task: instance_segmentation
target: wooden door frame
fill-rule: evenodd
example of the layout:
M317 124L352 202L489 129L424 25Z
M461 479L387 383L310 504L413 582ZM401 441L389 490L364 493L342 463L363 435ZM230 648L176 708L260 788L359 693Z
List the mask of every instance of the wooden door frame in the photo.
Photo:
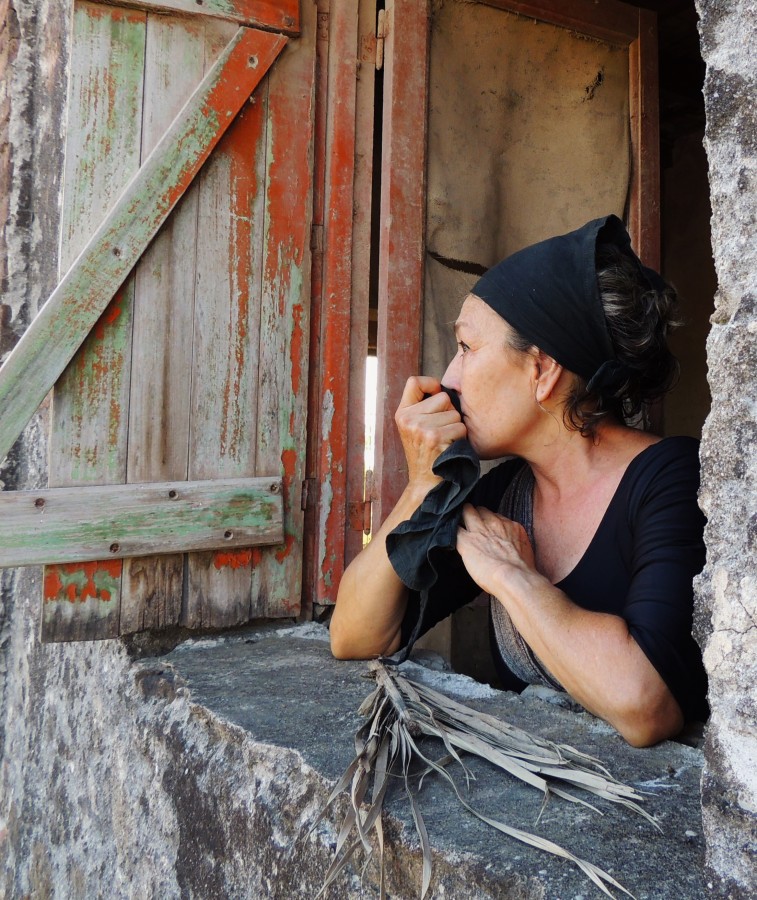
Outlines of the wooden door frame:
M309 392L307 476L303 489L303 507L306 512L303 614L307 615L314 606L333 604L345 565L362 547L364 507L364 386L368 338L373 148L374 90L376 60L376 0L319 0L315 128L312 297Z
M407 378L420 370L424 287L425 168L429 49L429 4L410 0L387 0L387 29L385 51L384 128L382 170L378 338L379 372L376 446L374 523L380 523L397 501L407 481L405 459L393 419ZM539 3L516 0L476 0L483 4L559 26L629 48L629 91L632 170L627 214L629 231L636 250L648 266L660 268L659 182L659 135L656 13L609 0L600 5L590 0L545 0Z

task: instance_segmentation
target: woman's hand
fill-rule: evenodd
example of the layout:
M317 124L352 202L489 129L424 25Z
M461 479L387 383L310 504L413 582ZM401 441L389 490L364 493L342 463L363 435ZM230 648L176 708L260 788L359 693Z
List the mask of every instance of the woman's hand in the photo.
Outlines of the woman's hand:
M401 627L408 600L407 590L389 562L386 549L386 537L393 528L411 517L429 490L440 480L433 474L432 465L441 452L457 439L466 436L466 429L439 381L429 377L415 376L408 380L395 419L399 428L409 468L409 482L393 509L365 548L348 566L340 582L337 601L331 621L330 632L332 651L337 658L362 659L395 652L400 647Z
M521 525L485 509L466 505L463 510L463 526L458 531L457 548L470 575L480 587L504 605L521 635L544 665L569 693L588 710L610 722L632 746L648 746L679 732L684 723L681 711L671 692L630 633L627 624L620 616L582 609L535 570L533 550L525 531Z
M440 454L456 440L466 437L467 431L461 418L437 379L425 376L412 376L407 382L395 418L408 466L408 480L411 485L421 488L423 495L441 480L432 470L433 464Z
M535 568L534 553L525 530L520 524L482 507L478 508L466 503L463 509L463 525L458 529L457 548L468 572L476 583L486 592L496 595L502 590L503 581L520 572L533 572Z

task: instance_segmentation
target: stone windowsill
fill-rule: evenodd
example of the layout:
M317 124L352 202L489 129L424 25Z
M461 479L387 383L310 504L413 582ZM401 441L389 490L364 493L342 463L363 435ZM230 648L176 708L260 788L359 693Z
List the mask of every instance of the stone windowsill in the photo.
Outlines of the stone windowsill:
M333 660L323 626L307 625L291 628L258 629L228 637L189 641L160 659L141 660L135 672L142 694L172 709L166 719L177 757L176 770L167 785L175 803L185 887L196 896L314 897L330 861L344 806L338 807L306 840L305 832L354 753L353 736L361 721L356 711L373 684L364 678L365 664ZM498 692L462 676L431 671L410 664L409 677L423 679L452 697L557 742L569 744L600 758L615 776L649 793L644 806L660 821L662 835L639 816L598 800L603 816L553 797L538 822L540 795L477 760L470 765L477 778L470 788L470 801L478 810L550 839L610 872L637 898L704 897L700 793L702 751L670 741L648 750L632 750L606 725L592 716L550 703L536 692L529 696ZM434 874L429 897L590 898L601 894L574 865L518 843L485 826L461 808L447 785L428 777L419 798L434 852ZM418 897L421 876L420 853L409 810L399 785L388 798L386 864L390 897ZM349 875L341 877L327 896L337 898L378 896L376 868L370 865L361 882L359 861ZM180 735L177 717L192 726Z

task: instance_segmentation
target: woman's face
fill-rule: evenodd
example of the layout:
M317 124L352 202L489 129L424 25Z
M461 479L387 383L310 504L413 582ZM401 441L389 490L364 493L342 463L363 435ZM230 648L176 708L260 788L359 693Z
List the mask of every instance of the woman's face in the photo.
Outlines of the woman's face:
M469 441L482 459L490 459L509 454L520 455L539 411L535 398L537 363L535 355L514 350L509 344L513 332L509 325L481 299L471 294L465 300L455 326L458 350L443 376L442 383L458 391Z

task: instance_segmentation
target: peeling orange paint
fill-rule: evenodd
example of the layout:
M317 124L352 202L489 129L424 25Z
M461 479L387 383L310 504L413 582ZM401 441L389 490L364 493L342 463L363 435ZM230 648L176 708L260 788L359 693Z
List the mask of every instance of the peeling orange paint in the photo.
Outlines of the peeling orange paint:
M87 16L94 20L102 19L107 17L111 21L142 24L146 19L146 14L138 11L120 8L107 7L103 7L90 3L87 7Z
M93 329L93 333L96 340L101 341L105 338L106 330L107 326L114 325L122 314L123 290L119 290L101 316Z
M291 374L292 390L295 395L299 392L301 376L301 368L303 348L303 336L302 321L303 311L302 304L295 304L293 307L293 317L291 339L291 347L290 354L292 369Z
M285 546L276 551L275 556L276 559L279 563L283 563L284 561L290 554L294 545L295 537L291 534L287 534L285 538Z
M216 552L213 557L213 565L217 570L221 570L225 568L230 568L234 570L250 565L253 561L253 548L239 549L241 550Z
M257 147L265 137L264 109L261 104L256 107L246 106L226 133L216 151L216 157L227 158L229 173L229 206L228 286L230 292L227 331L228 362L223 382L220 445L223 456L242 462L249 450L250 416L254 409L253 374L256 363L254 343L250 339L252 327L257 330L259 322L251 320L259 307L251 303L250 290L255 281L255 235L253 231L254 208L260 188L255 165L250 165L251 149Z
M122 560L104 560L81 563L73 563L47 566L45 573L43 595L46 602L51 602L64 600L71 603L84 602L89 599L99 600L109 603L117 589L122 570Z
M61 591L63 586L58 573L58 568L55 566L48 566L45 571L45 575L43 589L43 595L45 600L55 600Z
M283 479L285 488L291 485L296 475L296 470L298 459L298 455L294 449L287 449L282 452L281 457L284 474Z

